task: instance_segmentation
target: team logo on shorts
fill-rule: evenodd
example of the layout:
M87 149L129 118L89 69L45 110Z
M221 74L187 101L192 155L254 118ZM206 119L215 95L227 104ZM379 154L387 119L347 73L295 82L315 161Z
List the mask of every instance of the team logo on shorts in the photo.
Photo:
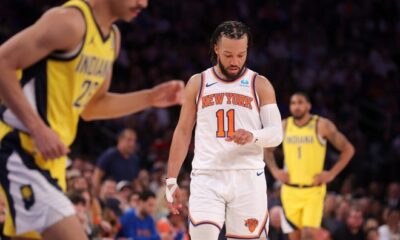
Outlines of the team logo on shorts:
M252 233L253 233L258 225L258 220L254 218L250 218L250 219L245 220L245 226L248 227L249 231Z
M28 210L32 207L35 201L35 200L32 189L31 185L24 185L20 187L20 188L22 199L24 203L25 209Z

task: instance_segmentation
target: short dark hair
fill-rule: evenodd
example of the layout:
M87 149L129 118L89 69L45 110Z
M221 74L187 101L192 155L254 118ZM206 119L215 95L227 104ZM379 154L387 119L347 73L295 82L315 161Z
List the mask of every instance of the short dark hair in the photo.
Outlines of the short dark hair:
M214 50L214 45L220 40L222 36L224 36L230 39L240 39L245 35L247 35L248 41L248 48L251 46L252 42L252 37L251 33L250 28L243 23L238 21L226 21L217 26L217 27L214 31L211 37L210 42L210 54L211 60L214 65L217 61L217 57Z
M86 203L86 201L82 194L82 191L71 191L73 192L69 192L67 195L70 200L74 205L81 204L85 205Z
M292 96L296 95L303 96L306 100L308 103L312 103L311 102L309 95L307 93L300 91L293 93Z
M148 191L147 190L143 191L143 192L139 194L139 200L143 201L147 201L150 198L156 198L156 196L152 191Z

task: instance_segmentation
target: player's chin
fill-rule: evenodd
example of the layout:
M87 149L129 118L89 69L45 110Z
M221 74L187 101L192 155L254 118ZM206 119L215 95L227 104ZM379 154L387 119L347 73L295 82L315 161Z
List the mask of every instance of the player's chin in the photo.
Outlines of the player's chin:
M140 12L141 11L131 11L129 12L123 16L122 15L121 20L125 21L126 22L130 22L135 19L135 18L139 16Z

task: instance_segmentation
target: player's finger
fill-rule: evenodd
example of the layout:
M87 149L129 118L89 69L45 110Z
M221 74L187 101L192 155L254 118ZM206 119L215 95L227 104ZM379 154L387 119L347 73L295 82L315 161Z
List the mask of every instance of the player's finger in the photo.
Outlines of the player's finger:
M224 139L229 142L233 141L233 137L229 137L229 136Z
M172 213L176 215L177 214L179 214L179 212L176 207L175 207L173 203L168 203L169 208Z

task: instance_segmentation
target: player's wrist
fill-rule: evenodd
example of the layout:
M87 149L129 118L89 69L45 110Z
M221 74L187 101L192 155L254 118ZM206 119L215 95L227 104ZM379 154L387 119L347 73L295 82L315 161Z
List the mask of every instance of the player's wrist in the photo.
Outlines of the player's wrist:
M177 178L175 177L167 177L165 181L167 186L170 185L177 185Z

